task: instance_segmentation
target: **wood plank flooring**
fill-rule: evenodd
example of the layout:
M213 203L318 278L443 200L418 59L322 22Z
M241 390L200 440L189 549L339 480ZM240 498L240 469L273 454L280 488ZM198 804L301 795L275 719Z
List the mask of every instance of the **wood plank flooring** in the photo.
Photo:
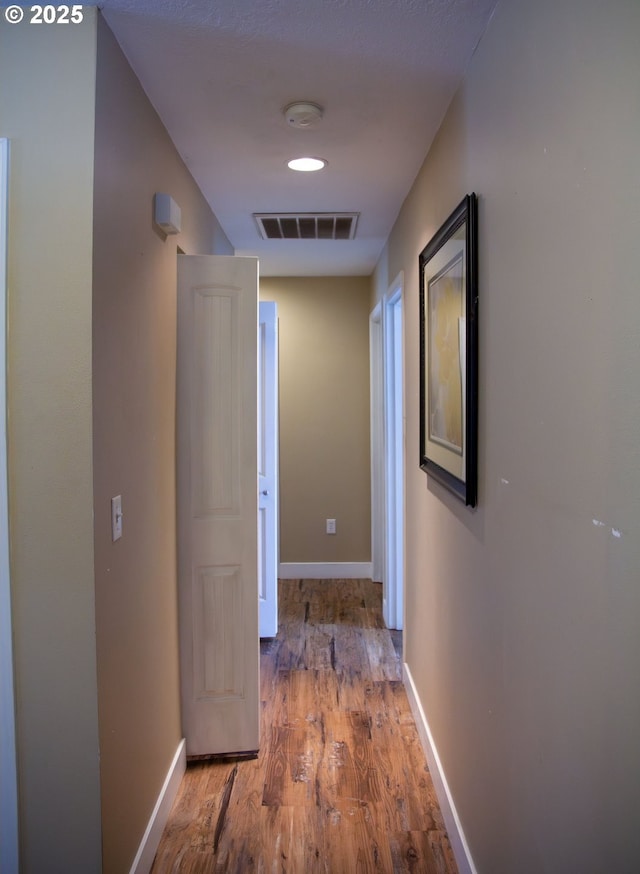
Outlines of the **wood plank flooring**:
M401 660L396 636L384 628L381 611L381 586L368 580L279 581L280 628L276 638L261 643L261 750L254 760L190 763L155 858L151 874L204 874L258 872L273 874L368 874L372 872L426 874L456 874L457 870L413 719L401 681Z

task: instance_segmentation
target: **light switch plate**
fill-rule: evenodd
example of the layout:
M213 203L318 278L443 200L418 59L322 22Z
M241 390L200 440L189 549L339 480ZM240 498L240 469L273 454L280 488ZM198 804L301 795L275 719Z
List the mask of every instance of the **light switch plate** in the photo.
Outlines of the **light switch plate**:
M122 537L122 521L123 517L122 510L122 497L119 495L111 499L111 513L112 535L112 541L114 542Z

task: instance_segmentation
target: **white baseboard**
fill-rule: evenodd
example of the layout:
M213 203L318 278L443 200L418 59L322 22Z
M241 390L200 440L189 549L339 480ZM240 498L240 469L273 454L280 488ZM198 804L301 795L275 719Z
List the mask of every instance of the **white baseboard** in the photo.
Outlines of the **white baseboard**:
M153 811L134 861L130 870L130 874L148 874L152 866L157 849L170 812L182 779L186 770L186 740L182 739L178 747Z
M437 750L427 720L417 693L409 667L405 662L403 668L405 687L411 709L413 713L421 743L425 752L429 768L451 845L459 870L459 874L478 874L467 843L464 834Z
M370 579L372 574L372 562L304 562L302 563L279 563L278 578L285 579Z

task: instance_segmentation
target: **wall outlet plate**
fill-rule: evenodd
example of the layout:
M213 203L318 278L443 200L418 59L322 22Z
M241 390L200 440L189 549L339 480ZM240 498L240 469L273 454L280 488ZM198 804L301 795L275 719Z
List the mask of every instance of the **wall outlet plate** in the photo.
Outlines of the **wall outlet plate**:
M336 519L326 519L326 534L336 534Z

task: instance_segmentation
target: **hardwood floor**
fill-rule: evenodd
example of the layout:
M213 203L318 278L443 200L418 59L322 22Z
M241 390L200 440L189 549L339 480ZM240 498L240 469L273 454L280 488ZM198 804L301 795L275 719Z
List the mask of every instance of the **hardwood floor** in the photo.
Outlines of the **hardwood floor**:
M278 636L261 644L261 751L255 760L190 763L158 850L151 874L199 874L259 872L285 874L345 874L374 872L456 874L457 870L424 756L401 681L401 658L397 650L398 641L384 626L381 613L381 586L366 580L314 581L280 581L280 624Z

